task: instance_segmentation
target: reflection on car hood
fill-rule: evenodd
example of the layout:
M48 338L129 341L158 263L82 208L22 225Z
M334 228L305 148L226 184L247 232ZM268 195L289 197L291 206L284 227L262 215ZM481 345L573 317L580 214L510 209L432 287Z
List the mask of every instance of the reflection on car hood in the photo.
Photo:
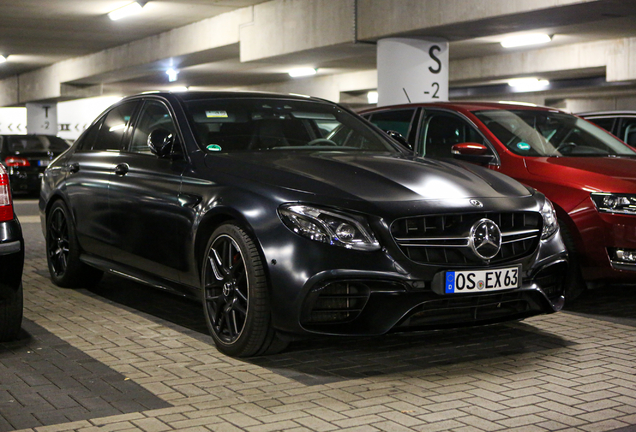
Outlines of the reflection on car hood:
M569 157L531 158L525 158L527 168L530 173L541 177L550 182L560 183L561 179L567 179L568 184L577 183L582 187L607 192L627 192L636 193L636 159L625 157Z
M451 199L476 197L485 198L503 198L529 196L529 191L515 180L490 170L472 165L415 158L402 157L388 154L373 154L345 152L273 152L221 154L207 155L207 164L218 172L219 170L261 183L298 190L309 193L375 202Z

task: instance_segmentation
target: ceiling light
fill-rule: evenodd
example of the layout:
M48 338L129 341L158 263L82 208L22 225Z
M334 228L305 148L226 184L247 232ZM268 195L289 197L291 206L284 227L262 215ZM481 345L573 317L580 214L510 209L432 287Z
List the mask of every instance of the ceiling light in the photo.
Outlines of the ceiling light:
M544 89L551 83L547 80L543 80L536 78L519 78L517 79L512 79L508 81L508 85L516 90L521 91L530 91Z
M177 81L178 77L178 71L174 69L171 68L165 71L168 76L168 80L169 82L173 82Z
M510 48L522 46L541 44L550 42L552 40L552 36L545 34L527 34L521 35L513 36L506 38L501 41L501 45L505 48Z
M377 104L379 96L377 91L369 91L367 94L367 100L369 104Z
M295 78L297 77L301 77L314 75L317 73L317 69L313 68L306 67L304 68L299 68L293 69L288 72L290 76Z
M114 10L108 13L109 18L114 21L131 16L132 15L139 13L142 9L144 5L141 1L137 1L127 5Z

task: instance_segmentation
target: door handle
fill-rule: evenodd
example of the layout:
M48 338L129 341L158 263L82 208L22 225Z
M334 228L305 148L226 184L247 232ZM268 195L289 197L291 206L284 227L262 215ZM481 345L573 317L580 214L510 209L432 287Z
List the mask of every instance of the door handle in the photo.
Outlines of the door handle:
M77 173L80 169L80 165L76 162L74 162L67 165L68 171L71 174Z
M123 176L126 175L129 170L129 165L125 163L121 163L121 164L116 165L115 170L115 174L119 176Z

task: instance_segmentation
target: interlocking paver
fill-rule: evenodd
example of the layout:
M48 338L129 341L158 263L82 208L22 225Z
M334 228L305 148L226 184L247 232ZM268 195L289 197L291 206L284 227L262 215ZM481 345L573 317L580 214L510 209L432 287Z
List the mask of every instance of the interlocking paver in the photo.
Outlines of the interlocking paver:
M636 327L577 314L562 313L528 319L519 323L416 335L398 334L382 338L328 339L294 343L286 353L258 359L238 360L223 356L212 346L197 304L168 296L108 275L96 290L63 290L50 285L43 256L30 252L24 278L26 329L40 340L52 336L57 342L0 349L0 431L16 429L8 420L12 404L31 407L38 417L24 417L19 424L41 432L80 431L85 432L133 430L147 432L174 430L199 431L396 431L527 432L551 430L576 431L609 431L636 424ZM636 310L636 296L626 293L618 306ZM136 388L144 391L130 402L124 397ZM90 420L71 423L72 415ZM40 229L25 223L25 232ZM163 407L153 406L153 401L162 401ZM102 399L112 411L103 410ZM53 392L64 388L63 396Z

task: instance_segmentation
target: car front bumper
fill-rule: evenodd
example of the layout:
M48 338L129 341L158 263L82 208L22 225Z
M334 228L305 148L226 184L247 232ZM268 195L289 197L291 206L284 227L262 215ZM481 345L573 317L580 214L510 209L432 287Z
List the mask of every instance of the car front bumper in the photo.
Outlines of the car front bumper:
M564 305L563 281L567 267L567 254L559 234L543 242L531 255L498 266L521 265L521 282L518 288L495 291L482 290L469 294L443 294L443 279L444 271L453 269L417 264L400 255L398 251L389 252L386 248L373 252L360 252L323 244L302 238L283 228L271 234L276 237L276 244L285 244L285 247L263 247L272 286L271 299L275 328L285 333L302 334L361 335L378 335L393 331L449 328L493 323L559 311Z

